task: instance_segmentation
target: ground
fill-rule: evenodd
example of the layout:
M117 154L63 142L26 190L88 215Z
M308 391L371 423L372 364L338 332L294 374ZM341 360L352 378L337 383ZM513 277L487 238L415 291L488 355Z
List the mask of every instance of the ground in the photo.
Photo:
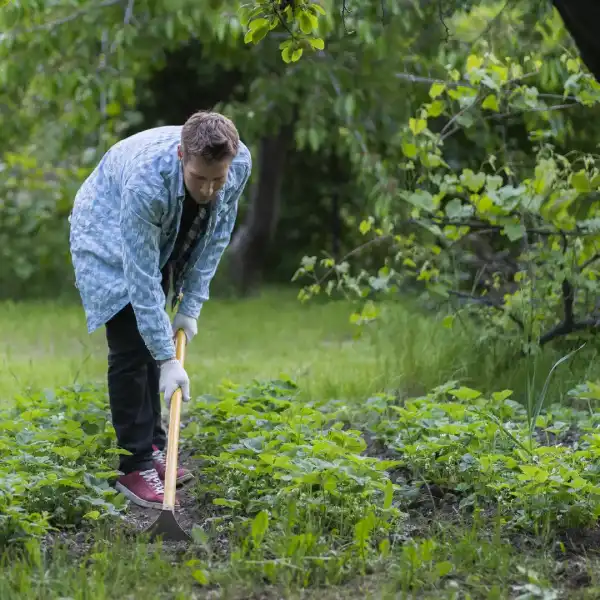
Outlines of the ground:
M214 299L205 308L186 360L194 398L186 408L181 436L182 459L192 467L197 478L181 491L183 506L177 518L193 535L193 545L148 544L142 531L159 513L116 505L123 518L109 517L111 493L101 484L102 473L114 468L113 439L107 419L104 383L106 351L102 330L88 337L78 305L5 303L0 312L0 399L4 411L0 418L0 538L2 557L1 598L296 598L600 598L598 547L595 430L598 424L589 399L569 400L567 392L596 374L588 352L551 380L550 401L562 403L550 411L540 410L529 433L524 363L514 359L503 371L496 352L483 355L465 332L444 329L439 316L422 313L406 302L388 305L384 324L357 338L348 318L354 308L345 302L300 304L290 290L267 290L258 297L242 301ZM538 361L539 389L556 355L550 350ZM51 530L44 523L41 512L48 511Z

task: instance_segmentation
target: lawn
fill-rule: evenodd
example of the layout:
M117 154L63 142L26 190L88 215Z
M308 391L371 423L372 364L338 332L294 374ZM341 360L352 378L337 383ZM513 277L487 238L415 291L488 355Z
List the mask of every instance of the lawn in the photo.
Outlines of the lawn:
M79 306L4 303L0 312L0 459L0 544L3 559L0 598L262 598L593 598L600 593L597 520L600 501L600 443L594 386L575 386L598 378L593 343L556 369L543 407L536 405L550 368L566 350L548 348L535 363L494 347L482 352L470 331L443 328L441 316L421 312L408 302L385 305L383 321L357 338L348 318L354 307L345 302L299 304L292 290L267 290L250 300L214 300L206 306L186 360L194 399L186 409L181 445L198 477L185 489L182 522L194 525L194 542L188 549L151 546L131 532L149 515L125 506L106 483L114 466L114 438L107 414L104 388L106 349L102 330L88 337Z
M276 377L284 372L304 383L307 393L321 394L333 389L361 394L372 384L370 377L376 377L375 358L367 343L351 339L353 332L348 322L349 308L345 302L301 307L293 291L275 290L245 301L216 300L206 304L199 323L199 335L188 350L187 363L194 394L212 393L223 379L238 381ZM60 306L52 303L24 304L3 303L0 307L0 365L0 398L7 401L27 388L40 389L68 385L78 382L105 382L106 344L103 328L88 336L82 310L78 305ZM348 372L357 375L349 379Z

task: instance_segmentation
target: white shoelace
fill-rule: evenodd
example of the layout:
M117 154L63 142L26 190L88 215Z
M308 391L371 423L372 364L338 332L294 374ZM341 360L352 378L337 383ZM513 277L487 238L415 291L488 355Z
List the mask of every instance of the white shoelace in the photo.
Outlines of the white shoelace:
M158 461L164 466L166 466L166 457L164 452L160 450L155 450L153 453L153 459L157 460Z
M150 470L141 471L140 473L142 477L150 486L156 493L160 494L164 494L164 488L163 484L158 475L157 471L154 469L148 469Z

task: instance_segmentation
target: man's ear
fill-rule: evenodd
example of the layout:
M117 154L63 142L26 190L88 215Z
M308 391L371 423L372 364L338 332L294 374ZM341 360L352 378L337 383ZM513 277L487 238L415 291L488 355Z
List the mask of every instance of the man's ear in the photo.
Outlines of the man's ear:
M183 154L182 149L180 144L179 143L177 150L179 159L181 160L183 158Z

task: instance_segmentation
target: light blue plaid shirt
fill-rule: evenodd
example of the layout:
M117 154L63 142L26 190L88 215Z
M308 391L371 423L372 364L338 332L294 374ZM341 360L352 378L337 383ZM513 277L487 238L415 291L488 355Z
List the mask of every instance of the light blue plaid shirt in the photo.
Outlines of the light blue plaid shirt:
M176 153L181 137L181 126L165 126L144 131L118 142L106 154L78 191L70 218L70 245L76 284L81 296L89 333L103 325L129 303L133 306L140 333L155 360L167 359L175 355L170 319L164 307L166 300L161 284L161 270L171 255L179 227L185 190L181 163ZM242 142L232 163L226 183L219 193L212 211L206 233L194 250L185 275L179 312L198 319L203 303L209 299L209 287L223 253L229 242L236 218L239 200L251 172L252 160L248 149Z

